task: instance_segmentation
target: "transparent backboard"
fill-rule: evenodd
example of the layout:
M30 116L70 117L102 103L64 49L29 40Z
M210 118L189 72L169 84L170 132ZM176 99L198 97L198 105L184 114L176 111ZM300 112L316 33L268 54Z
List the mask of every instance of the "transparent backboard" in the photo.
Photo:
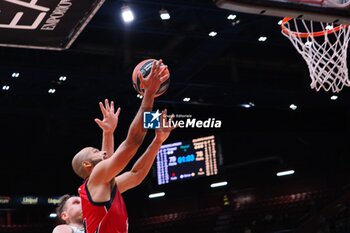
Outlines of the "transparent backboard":
M287 17L318 21L343 24L350 24L350 0L214 0L216 5L221 8L239 12L280 17Z

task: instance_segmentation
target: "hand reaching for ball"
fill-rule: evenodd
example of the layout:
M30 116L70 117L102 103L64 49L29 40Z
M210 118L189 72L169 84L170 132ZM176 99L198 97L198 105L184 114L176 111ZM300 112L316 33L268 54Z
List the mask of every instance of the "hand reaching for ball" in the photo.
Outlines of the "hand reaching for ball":
M152 95L155 95L156 93L159 89L163 81L164 82L167 78L167 74L165 74L165 69L166 71L167 67L168 66L162 65L162 60L157 60L159 61L153 61L151 71L149 75L145 77L143 77L142 72L139 71L138 78L139 76L140 81L143 86L146 94L147 92Z
M139 63L135 68L133 72L133 85L135 89L139 94L144 95L146 91L147 93L156 97L161 95L168 89L170 81L170 74L167 66L162 63L162 60L148 59Z

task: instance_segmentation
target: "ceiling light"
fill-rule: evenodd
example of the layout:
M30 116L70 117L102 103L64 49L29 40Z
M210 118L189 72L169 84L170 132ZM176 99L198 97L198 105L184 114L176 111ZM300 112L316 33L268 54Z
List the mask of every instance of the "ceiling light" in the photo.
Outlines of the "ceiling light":
M331 95L331 100L337 100L338 98L338 96L334 95L332 97Z
M182 100L185 102L189 102L190 100L190 98L188 97L186 97Z
M132 21L134 20L134 16L132 11L131 10L128 6L124 6L120 9L122 9L122 17L124 21L125 22L127 23Z
M14 73L16 72L12 73L12 77L19 77L19 73Z
M232 14L231 14L226 18L229 20L234 20L236 17L236 15Z
M60 76L59 81L64 81L68 78L66 76Z
M223 182L214 183L209 186L212 188L218 187L225 186L228 184L227 181L223 181Z
M262 36L258 38L258 42L259 41L263 42L267 40L267 38L268 37Z
M162 10L159 11L160 16L162 20L166 20L170 19L170 15L167 10L162 9Z
M155 198L165 196L165 193L163 192L159 192L161 193L154 193L149 195L150 200L151 198Z
M250 108L252 106L248 104L241 104L240 106L244 108Z
M297 108L297 106L293 104L292 104L288 107L292 110L296 110Z
M235 26L235 25L240 23L240 20L237 20L231 23L233 24L231 25Z
M279 172L275 175L280 176L285 176L294 174L296 172L293 170L288 170L280 172Z
M48 93L52 94L56 92L56 90L54 89L50 89L49 88Z
M243 104L241 104L238 106L245 108L250 108L255 106L255 104L251 102Z
M2 88L2 90L6 91L10 89L10 86L6 85L5 84Z
M57 216L57 214L55 213L50 213L49 217L52 218L56 218Z
M217 35L217 32L213 31L209 33L209 36L213 37Z

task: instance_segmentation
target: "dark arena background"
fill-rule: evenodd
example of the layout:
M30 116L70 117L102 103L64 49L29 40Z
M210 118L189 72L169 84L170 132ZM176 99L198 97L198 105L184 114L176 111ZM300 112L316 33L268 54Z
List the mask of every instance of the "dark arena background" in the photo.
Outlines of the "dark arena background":
M169 176L180 175L178 179L159 184L157 162L141 185L123 194L129 214L129 233L345 233L350 232L350 88L346 87L339 93L316 91L310 88L309 70L305 62L286 37L281 34L280 17L242 13L219 8L210 0L106 0L67 49L61 50L0 46L0 232L29 233L51 232L57 223L54 215L58 198L65 193L75 194L82 181L71 169L71 159L83 146L101 147L101 131L93 118L102 118L98 102L108 98L122 108L115 134L115 144L119 145L126 136L128 127L136 113L141 101L133 87L131 75L134 68L140 61L150 58L162 59L168 65L171 76L169 89L155 101L154 110L167 108L168 112L201 120L220 121L221 127L177 128L164 144L183 142L188 151L173 156L172 160L187 167L185 171L180 168L171 171ZM210 174L191 178L189 174L198 172L199 166L195 161L193 139L214 136L215 160ZM134 11L134 21L125 24L120 11L127 6ZM149 130L144 143L132 162L136 160L152 139L154 132ZM280 171L295 171L290 176L276 176ZM166 11L170 14L170 19L162 20L159 14ZM150 194L165 192L163 197L149 198ZM216 182L224 182L225 186L211 187ZM40 36L36 40L50 43Z

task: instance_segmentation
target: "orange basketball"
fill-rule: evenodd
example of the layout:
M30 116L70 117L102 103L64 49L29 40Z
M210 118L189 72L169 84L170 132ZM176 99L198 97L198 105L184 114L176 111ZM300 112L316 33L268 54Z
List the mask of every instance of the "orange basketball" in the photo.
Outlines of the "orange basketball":
M132 74L132 78L133 86L136 91L143 96L144 94L144 88L140 81L140 80L137 75L139 71L141 72L144 78L145 78L150 74L153 62L156 60L154 59L146 59L148 60L144 60L137 65L134 69ZM156 91L155 97L157 97L163 94L168 89L170 82L170 74L168 69L165 69L167 70L163 71L167 73L167 77L160 86L160 87L157 92ZM164 65L162 62L162 66Z

